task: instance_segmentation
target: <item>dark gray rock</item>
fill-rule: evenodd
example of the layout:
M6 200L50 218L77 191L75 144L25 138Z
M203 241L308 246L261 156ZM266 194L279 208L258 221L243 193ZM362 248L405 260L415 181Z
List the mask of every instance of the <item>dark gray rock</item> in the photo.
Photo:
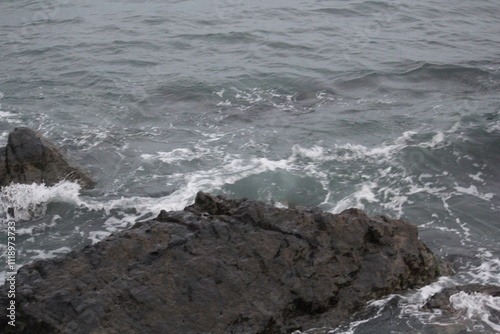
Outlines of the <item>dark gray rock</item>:
M15 183L31 184L32 183L43 183L47 185L53 185L63 180L78 182L85 189L90 189L94 187L95 183L91 176L73 163L70 163L57 149L54 145L49 142L39 134L28 128L21 127L16 129L9 134L8 142L5 148L0 149L0 186L5 186Z
M132 333L184 334L195 333L285 333L317 327L335 327L370 300L390 293L420 286L435 280L440 273L449 274L449 268L438 260L418 238L417 228L406 221L390 219L384 216L369 217L360 210L351 209L335 215L312 208L279 209L261 202L243 199L233 200L220 196L198 193L195 204L182 211L170 212L162 211L155 220L137 223L129 230L112 235L103 241L59 258L38 261L19 269L17 276L17 331L24 333L91 333L95 334ZM0 292L0 307L5 307L7 294L5 285ZM0 320L0 332L11 330L3 316Z

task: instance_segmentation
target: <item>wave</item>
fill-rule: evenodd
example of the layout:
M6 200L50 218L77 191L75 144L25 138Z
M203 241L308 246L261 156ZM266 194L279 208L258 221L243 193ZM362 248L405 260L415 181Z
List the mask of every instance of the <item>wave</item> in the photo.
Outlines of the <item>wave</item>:
M315 12L329 14L337 16L344 18L345 17L356 17L360 15L360 12L357 11L352 9L346 8L340 8L324 7L326 8L322 8L314 9L313 12Z
M71 203L77 206L83 204L79 197L81 186L76 183L66 181L62 181L55 185L50 187L43 184L15 184L1 188L0 193L1 204L0 211L0 215L5 217L9 216L16 220L29 220L39 218L45 215L48 203L55 202L62 202Z
M460 66L443 64L443 65L425 63L419 65L415 68L401 72L387 73L371 72L355 78L347 79L340 79L334 84L334 88L349 95L375 90L376 94L390 91L394 92L404 90L412 91L460 93L460 94L473 92L496 93L500 90L500 73L494 70L488 70L484 68Z
M208 42L214 42L226 44L241 43L249 43L258 41L259 37L251 33L247 32L236 32L232 31L227 33L216 33L194 34L182 34L174 36L174 38L178 38L182 40L200 40Z

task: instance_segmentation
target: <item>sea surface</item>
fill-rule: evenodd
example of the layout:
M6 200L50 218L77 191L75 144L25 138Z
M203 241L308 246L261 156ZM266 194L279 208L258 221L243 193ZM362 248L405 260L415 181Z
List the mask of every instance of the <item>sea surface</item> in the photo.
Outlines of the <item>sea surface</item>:
M161 209L178 210L192 203L197 190L261 200L278 206L313 205L334 213L352 207L407 220L419 226L420 237L434 252L451 263L457 274L417 290L375 301L339 328L323 328L322 333L434 333L464 325L470 333L500 333L500 299L478 294L456 296L453 304L461 311L454 317L419 310L431 294L453 284L480 283L500 284L500 4L499 0L423 1L308 0L300 1L186 0L182 1L136 0L0 0L0 146L5 145L8 133L18 126L31 127L62 148L65 153L92 173L97 181L96 190L81 190L78 185L64 181L50 188L43 185L12 185L1 190L0 279L6 278L6 207L16 208L17 266L79 249L158 214Z

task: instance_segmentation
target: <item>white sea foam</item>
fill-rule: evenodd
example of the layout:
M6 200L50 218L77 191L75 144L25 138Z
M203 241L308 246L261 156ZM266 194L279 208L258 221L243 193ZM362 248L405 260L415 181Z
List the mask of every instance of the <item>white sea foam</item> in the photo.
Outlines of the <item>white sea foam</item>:
M363 324L368 323L375 320L381 316L385 305L389 303L396 295L390 295L383 298L369 302L365 308L372 308L376 310L375 314L365 319L353 321L349 323L347 328L339 328L329 331L328 334L354 334L356 329ZM307 332L303 333L306 334Z
M374 308L374 312L367 318L351 322L347 328L339 328L328 333L343 334L355 333L357 328L377 319L393 299L397 297L399 311L396 316L404 322L411 323L416 319L416 323L446 326L458 323L468 327L470 331L491 333L491 330L498 332L500 328L498 321L498 313L500 309L500 298L480 293L470 293L460 292L450 297L450 305L459 312L454 316L447 316L438 310L431 312L422 309L432 296L446 288L464 284L474 283L500 285L500 259L496 258L491 252L484 248L478 248L478 258L482 259L481 265L470 268L464 268L452 276L442 276L439 280L407 294L399 295L390 295L381 299L370 302L365 308Z
M56 225L61 218L62 217L58 215L54 215L51 219L51 221L50 222L35 226L25 227L22 225L17 225L16 228L16 235L25 235L32 236L34 231L35 230L43 227L44 228L52 227Z
M111 234L111 232L103 231L91 231L88 238L91 240L92 244L96 243L103 240Z
M157 159L165 163L170 163L168 164L176 163L182 161L190 161L201 158L208 153L208 149L195 151L187 148L178 148L169 152L165 152L161 151L154 155L150 154L142 154L141 158L148 160Z
M214 92L214 94L220 97L221 98L222 98L225 92L225 89L221 89L220 91L216 92Z
M483 173L481 172L479 172L475 174L469 174L468 176L472 179L476 181L484 183L484 179L482 177Z
M9 132L5 131L1 133L0 136L0 140L1 142L5 142L7 141Z
M268 171L273 171L279 169L288 170L291 166L288 159L276 160L276 161L265 158L259 158L243 159L236 156L226 156L223 164L214 168L204 171L199 171L188 173L173 175L177 179L184 179L183 184L185 185L168 197L174 198L176 203L182 203L186 205L191 202L194 195L197 191L201 190L208 191L217 189L226 184L232 184L239 180L249 176L259 174Z
M70 252L72 250L68 247L64 246L57 249L52 250L48 251L40 250L29 250L29 253L35 254L30 257L34 260L37 259L47 259L52 258L59 255L65 254Z
M213 94L219 97L221 101L217 103L217 107L233 107L241 111L249 110L252 106L266 104L281 111L308 112L322 105L326 102L335 100L335 97L324 91L320 91L316 92L309 102L303 105L302 101L297 101L297 97L298 93L281 93L274 89L250 88L240 89L242 88L233 87L227 91L223 89L219 91L215 91Z
M500 259L491 255L492 254L482 249L478 249L479 253L477 257L482 260L480 265L470 268L468 268L461 273L459 272L460 276L464 277L472 283L474 283L500 285Z
M320 161L328 158L329 157L325 156L325 151L323 147L317 145L310 148L304 148L299 145L294 145L292 148L292 152L294 156L308 158L313 160Z
M384 203L381 206L396 213L396 217L399 218L403 215L404 205L407 204L412 204L413 202L408 200L408 197L403 195L394 195L393 197L392 195L392 200Z
M413 137L418 133L414 131L406 131L399 137L395 139L393 144L389 144L385 143L372 148L358 144L351 144L351 143L334 146L333 150L326 150L322 147L318 146L314 146L310 148L304 148L299 145L293 146L293 152L295 155L302 156L319 161L332 160L343 161L347 161L369 159L382 159L386 161L391 161L404 149L410 147L434 148L441 147L445 141L445 134L441 132L436 133L430 141L422 142L415 145Z
M331 211L338 212L351 206L364 208L366 203L373 203L380 202L381 206L391 211L398 217L403 216L405 206L412 203L409 197L421 193L425 193L440 198L445 208L449 210L447 202L452 196L461 195L465 193L487 200L491 199L493 194L489 193L485 194L480 193L474 185L470 188L457 187L455 192L450 192L447 187L436 187L434 178L441 176L428 173L423 173L416 179L399 161L402 151L412 147L419 147L423 149L439 149L449 144L445 137L451 133L444 131L437 131L428 141L422 141L417 137L418 131L407 131L390 143L384 143L378 146L370 148L359 144L350 144L335 145L330 149L317 145L308 148L295 144L292 149L293 155L293 163L300 165L313 176L319 178L319 182L329 191L326 181L333 176L329 173L325 173L324 168L321 163L331 162L336 164L355 163L359 162L362 169L373 166L378 168L370 170L369 175L361 174L362 179L356 186L352 193L341 198L334 198L335 206ZM312 170L322 170L321 174L312 172ZM303 160L311 161L305 167ZM449 174L445 171L442 176Z
M46 205L50 202L62 202L71 203L78 206L84 204L79 197L79 192L81 188L78 184L66 181L62 181L53 186L47 186L43 184L14 184L2 188L0 192L1 204L1 214L6 215L9 209L13 210L16 220L27 220L45 215Z
M0 110L0 120L5 122L18 124L16 123L21 123L21 122L17 117L19 116L16 114L11 112L5 111ZM0 106L1 108L1 104Z
M430 142L424 142L418 145L418 146L422 147L433 148L443 147L445 143L445 134L442 132L437 132L432 138Z
M222 101L216 104L218 105L215 106L222 107L227 107L232 106L232 105L231 101L227 100L223 101Z
M442 176L424 173L417 177L410 176L398 160L400 151L410 146L434 147L445 142L446 131L437 133L427 142L415 144L417 132L408 130L391 143L370 148L363 145L355 144L335 145L329 148L317 144L307 148L294 144L291 155L287 158L274 160L264 157L244 158L240 155L227 153L219 147L209 148L206 142L222 139L228 133L200 134L208 140L197 142L191 147L177 148L170 151L162 151L152 154L142 154L142 159L149 161L159 161L169 164L177 164L210 157L219 162L211 168L171 174L169 178L176 181L177 190L167 196L155 198L137 196L117 198L89 198L80 196L80 187L76 184L64 182L52 187L40 185L17 185L4 188L1 195L4 215L8 207L15 207L17 219L27 219L44 213L45 203L58 202L70 203L88 210L99 210L109 214L114 210L135 209L135 214L121 215L116 222L109 220L103 225L104 232L114 232L129 225L141 215L156 215L161 209L172 210L180 210L192 202L197 191L213 191L253 175L271 171L282 170L296 175L301 174L311 176L328 192L322 204L326 207L330 206L332 212L339 212L353 206L363 208L368 204L378 203L398 217L403 215L405 206L411 203L410 197L420 193L425 193L441 199L445 208L449 210L447 202L452 196L471 195L490 201L494 195L490 193L482 194L474 184L467 188L456 185L454 191L450 192L448 188L434 186L433 178ZM359 163L360 169L371 168L367 173L359 173L359 181L353 185L354 190L340 199L332 195L331 178L336 177L341 180L344 175L324 167L332 163L343 168L350 168L353 163ZM456 220L457 226L466 236L468 231L463 230L465 223ZM101 236L93 239L98 240Z
M15 114L8 112L0 110L0 119L5 120L3 119L9 118L15 116Z
M488 124L487 128L487 132L491 133L494 132L500 132L500 121L496 121Z
M459 186L455 183L455 189L457 192L457 194L465 194L473 196L486 201L490 201L493 198L494 194L492 193L485 193L487 194L480 193L475 185L471 185L467 188Z
M135 210L136 214L122 215L118 218L112 216L104 224L105 231L99 231L90 236L94 242L101 239L105 235L119 230L131 225L140 215L156 215L161 210L181 210L192 202L196 193L200 190L208 191L215 190L227 184L231 184L246 177L268 171L293 169L292 159L272 160L264 157L259 158L243 159L236 155L228 154L222 157L222 164L207 170L198 170L187 173L177 173L170 176L179 183L178 189L171 194L160 198L142 197L138 196L115 198L97 198L81 197L80 192L80 185L64 181L52 187L37 184L27 185L18 184L3 188L1 195L3 214L7 213L8 208L14 208L16 219L25 220L43 216L48 203L55 202L62 202L69 203L87 210L101 211L110 216L113 210ZM156 159L166 163L176 163L211 154L207 149L197 149L197 151L188 149L177 149L170 152L160 152L154 155L143 155L143 159Z
M124 227L129 227L133 225L138 217L134 215L129 215L123 214L119 216L121 217L112 216L107 218L103 225L108 232L112 233L117 232L123 230Z
M340 200L332 210L333 213L337 213L341 212L346 209L353 207L363 209L365 206L364 202L373 203L379 201L373 191L378 185L374 182L368 182L358 186L356 191Z
M445 288L456 284L456 281L450 277L446 276L441 276L439 280L423 287L417 290L412 294L408 296L404 296L401 303L404 307L402 313L407 314L412 314L416 312L420 312L420 308L435 294L441 291Z
M470 238L471 237L470 228L469 228L467 223L462 222L460 218L456 216L455 220L457 225L462 229L463 233L463 239L461 240L461 244L465 246L466 241L471 241Z
M90 127L86 125L82 125L80 133L77 138L71 136L63 140L63 143L69 142L72 145L76 145L81 153L83 151L88 151L103 144L106 141L110 139L111 133L107 131L104 131L100 128L96 128ZM114 153L119 153L119 151L115 150Z
M267 158L255 158L245 159L241 158L237 155L226 155L221 164L211 169L180 173L175 173L169 176L179 184L178 189L169 195L157 198L145 197L138 196L93 200L88 198L80 200L86 208L93 210L100 210L109 215L113 210L127 210L134 209L137 214L131 215L123 215L119 218L109 218L104 225L108 232L113 232L130 225L137 219L139 215L156 215L162 210L181 210L186 206L192 203L197 192L201 190L207 192L219 189L225 185L234 183L249 176L279 169L287 170L293 167L289 159L275 160L271 160ZM161 159L160 154L153 157L145 157L152 159Z
M469 294L462 291L454 295L450 296L450 304L454 309L465 312L464 316L468 319L475 320L480 320L488 325L494 330L500 332L500 323L495 323L490 319L492 310L500 312L500 297L496 297L480 293L473 293Z
M484 249L477 249L481 254L477 255L484 259L479 266L463 269L451 277L442 277L436 282L430 284L419 289L414 293L407 296L401 296L401 300L398 305L402 308L400 318L409 317L417 317L419 321L425 324L430 323L452 324L452 321L458 321L458 318L452 318L440 317L443 315L438 312L433 313L421 310L422 306L426 304L431 297L445 288L463 284L474 283L500 285L500 260ZM495 297L477 293L471 294L461 292L451 297L450 302L455 309L464 311L460 316L460 322L465 323L471 322L478 327L482 326L481 321L487 324L496 331L500 324L495 324L490 320L491 310L500 311L500 297Z
M334 334L354 334L357 328L366 323L370 323L380 317L391 301L392 301L396 298L401 309L401 312L396 316L401 319L416 317L420 319L423 323L429 323L433 316L431 313L422 311L421 308L435 293L439 292L446 287L453 285L455 281L448 277L442 277L437 281L417 290L413 293L408 295L402 295L392 294L380 299L374 300L370 302L366 305L365 309L372 309L373 313L367 318L350 322L347 328L340 328L333 330L327 333Z

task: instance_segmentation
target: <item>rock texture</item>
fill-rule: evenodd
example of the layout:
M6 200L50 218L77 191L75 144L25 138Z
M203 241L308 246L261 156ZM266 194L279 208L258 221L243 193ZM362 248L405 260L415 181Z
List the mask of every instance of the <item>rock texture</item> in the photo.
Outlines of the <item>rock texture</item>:
M93 188L95 183L90 175L74 164L69 162L57 149L54 145L49 142L39 134L28 128L17 128L9 134L7 146L0 150L0 186L6 186L12 183L22 183L26 184L37 183L44 183L47 185L53 185L63 180L67 180L77 182L85 189Z
M199 192L194 204L183 211L169 212L162 211L155 220L137 223L132 229L112 235L101 242L59 258L39 261L21 268L17 275L17 331L24 333L92 333L96 334L155 333L161 334L218 333L290 333L295 330L338 325L367 301L390 293L420 286L435 280L440 273L448 274L448 267L442 264L419 239L416 227L402 220L393 220L383 216L369 217L360 210L350 209L336 215L309 208L280 209L260 202L243 199L235 200ZM5 307L7 294L5 285L0 292L0 306ZM11 330L3 316L0 320L0 332Z

